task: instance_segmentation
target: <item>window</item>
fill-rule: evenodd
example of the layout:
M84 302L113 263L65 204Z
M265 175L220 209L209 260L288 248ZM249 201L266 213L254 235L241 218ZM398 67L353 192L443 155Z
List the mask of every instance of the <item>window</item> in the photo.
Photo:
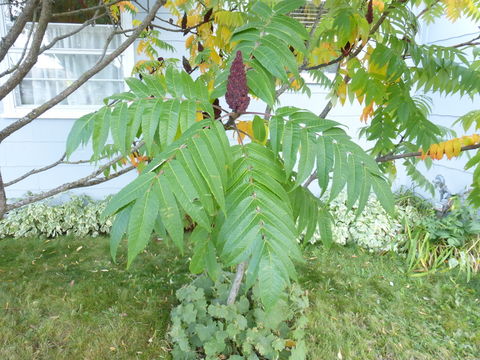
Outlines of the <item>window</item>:
M314 23L319 13L321 14L323 11L323 3L319 6L314 5L312 2L308 1L305 5L291 12L290 15L292 17L308 27L311 27Z
M105 16L96 20L94 25L89 25L77 33L57 42L53 47L39 55L37 63L4 103L4 117L16 117L26 113L33 108L47 101L67 87L82 74L96 63L103 52L105 44L112 30L110 18ZM44 116L47 117L77 117L101 105L104 97L124 90L124 78L133 65L133 51L127 51L67 98ZM47 45L58 36L72 33L93 15L82 13L75 16L63 16L48 24L42 45ZM27 24L23 32L9 51L7 61L4 61L2 71L15 65L23 55L25 46L29 43L29 35L32 29L36 24L31 22ZM11 0L7 11L3 11L3 30L8 32L19 10L18 1ZM90 2L86 1L70 0L72 1L55 1L53 13L60 13L78 9L80 5ZM107 49L107 53L115 49L123 40L121 35L116 35L111 41ZM128 19L122 16L122 23L129 23ZM94 5L99 2L95 0Z

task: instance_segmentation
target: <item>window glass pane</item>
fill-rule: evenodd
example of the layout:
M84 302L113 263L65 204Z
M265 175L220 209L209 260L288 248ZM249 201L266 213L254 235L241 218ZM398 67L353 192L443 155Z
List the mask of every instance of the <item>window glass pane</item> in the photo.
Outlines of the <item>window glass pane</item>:
M107 25L96 25L85 27L77 33L64 39L58 41L51 49L88 49L103 50L106 42L109 36L112 31L112 27ZM77 29L82 25L74 24L49 24L43 40L42 45L50 44L54 39L60 36L71 33ZM23 48L27 43L31 27L32 26L37 26L30 23L25 26L23 31L15 43L14 46L18 48ZM108 47L111 50L117 48L122 41L122 35L116 35L111 40ZM8 30L12 24L9 24Z
M30 71L21 83L16 93L15 99L16 105L39 105L53 97L63 90L94 64L98 59L99 55L83 54L65 54L52 53L40 55L37 63L34 68ZM60 104L67 105L94 105L102 103L103 98L115 93L123 91L123 74L121 58L117 58L104 69L93 77L81 88L75 92L65 101ZM10 57L12 63L19 59L20 54L16 54Z
M15 100L18 105L38 105L50 100L52 94L57 94L70 84L71 82L64 80L25 80L16 88L15 95ZM86 83L75 92L58 105L80 106L93 105L102 105L105 94L111 94L123 91L123 81L98 81L93 80Z
M33 68L26 76L15 92L15 105L39 105L49 100L63 90L97 62L102 54L107 40L113 28L111 25L97 25L84 27L77 33L59 41L50 49L39 55L38 60ZM94 105L101 104L104 97L124 90L123 80L124 74L122 57L118 57L105 68L97 74L82 87L59 105ZM50 44L55 38L72 32L79 28L81 24L71 24L49 23L42 45ZM38 25L30 23L26 27L7 56L11 67L18 62L27 42L31 27ZM118 47L123 40L121 34L112 38L107 49L107 53Z
M49 53L40 55L36 64L32 70L25 76L26 79L39 78L45 79L52 78L59 78L69 80L76 80L82 74L93 66L98 60L100 55L94 54L69 54ZM117 58L108 65L100 72L93 77L93 79L109 79L116 80L123 79L123 74L121 58ZM11 55L11 62L15 62L19 58L20 54Z

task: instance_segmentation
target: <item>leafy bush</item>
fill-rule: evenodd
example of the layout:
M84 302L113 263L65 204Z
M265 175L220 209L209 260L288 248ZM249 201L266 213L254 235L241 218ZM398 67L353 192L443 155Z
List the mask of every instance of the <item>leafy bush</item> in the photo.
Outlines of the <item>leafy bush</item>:
M168 335L173 345L172 355L174 359L205 359L209 360L228 359L232 360L249 359L287 359L296 360L305 359L306 353L306 347L303 338L307 319L304 312L308 305L308 299L304 292L295 284L291 287L288 299L283 298L268 312L262 307L258 293L258 286L238 298L234 304L226 305L230 284L231 274L222 273L215 284L208 277L202 276L178 290L176 294L180 303L171 313L172 324Z
M450 211L446 216L440 217L436 216L433 209L413 224L408 224L408 236L405 249L408 254L408 265L410 270L419 275L423 275L437 271L445 271L456 268L465 273L468 279L480 270L480 217L477 211L463 203L460 199L456 199Z
M353 243L371 251L393 251L398 252L400 247L406 240L406 235L404 231L403 219L407 218L411 221L416 221L419 217L419 211L413 206L409 204L405 204L396 208L396 215L393 217L388 215L375 197L371 196L368 201L366 207L360 215L356 216L356 205L350 208L346 206L347 201L347 197L345 193L330 203L330 211L333 219L332 226L332 233L333 241L339 244L344 245L348 243ZM317 232L313 242L317 241L320 236Z
M103 221L100 216L106 206L107 200L96 201L86 195L80 196L72 196L69 201L56 205L54 200L38 202L10 212L4 219L0 221L0 238L13 237L17 238L26 237L35 237L42 236L51 238L64 235L87 236L96 236L109 233L112 223L110 217Z

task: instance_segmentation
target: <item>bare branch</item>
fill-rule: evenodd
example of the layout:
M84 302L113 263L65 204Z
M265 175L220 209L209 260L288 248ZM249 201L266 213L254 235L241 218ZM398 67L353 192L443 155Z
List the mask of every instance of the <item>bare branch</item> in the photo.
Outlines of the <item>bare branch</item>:
M87 187L109 180L133 169L133 166L129 167L118 172L116 176L113 174L99 179L95 179L106 170L124 158L124 155L119 155L101 166L96 170L87 176L72 182L61 185L53 189L43 193L29 197L6 206L6 212L26 205L52 196L57 194L74 188ZM132 148L132 151L136 151L145 144L142 141Z
M31 196L27 198L13 203L6 206L6 210L7 212L21 207L30 204L50 197L69 190L77 188L87 187L99 184L105 182L129 172L135 168L134 166L130 166L117 172L101 178L95 178L108 167L103 167L90 175L73 182L67 183L46 192Z
M4 183L4 187L7 187L19 182L32 175L42 172L46 171L62 163L66 156L65 152L60 159L51 164L44 167L38 169L34 169L11 181Z
M0 142L13 133L31 122L39 116L59 103L75 91L93 76L102 70L129 47L146 27L150 24L160 7L165 4L166 0L157 0L143 21L132 34L117 48L107 56L105 56L92 67L84 73L75 81L61 92L50 100L39 106L20 119L14 122L0 131Z
M5 83L0 86L0 100L4 98L9 93L18 85L35 64L37 61L41 44L44 37L51 14L51 0L42 0L42 7L37 29L32 40L32 45L26 59Z
M26 24L30 20L39 0L29 0L23 10L19 17L18 17L6 36L0 41L0 62L3 60L9 50L22 32Z
M0 74L0 78L6 75L10 74L16 70L17 70L20 65L25 57L30 41L32 37L34 28L35 28L35 24L34 23L36 19L36 11L34 11L33 16L33 21L30 28L27 36L27 40L24 47L22 51L22 53L17 63L13 66Z

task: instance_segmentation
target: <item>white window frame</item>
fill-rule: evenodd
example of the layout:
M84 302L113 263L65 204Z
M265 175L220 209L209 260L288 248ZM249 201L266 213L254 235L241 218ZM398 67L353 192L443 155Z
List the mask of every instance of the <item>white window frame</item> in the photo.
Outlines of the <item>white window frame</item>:
M98 109L101 105L57 105L52 108L41 115L37 118L54 119L76 119L82 116ZM16 105L14 91L11 91L2 101L3 110L0 114L0 118L11 119L21 118L40 105ZM118 57L122 59L122 68L124 77L129 77L133 68L135 63L134 50L134 44L132 44ZM0 8L0 37L6 36L8 11L5 5L3 12ZM98 54L99 50L83 49L76 49L73 51L70 49L56 49L52 52L57 53L71 54L72 53ZM121 22L125 28L132 28L132 15L128 12L122 12L121 17ZM6 70L9 65L5 58L0 64L0 72ZM1 79L0 83L4 82L9 77L5 75L5 79ZM96 25L99 26L109 26L107 25Z

